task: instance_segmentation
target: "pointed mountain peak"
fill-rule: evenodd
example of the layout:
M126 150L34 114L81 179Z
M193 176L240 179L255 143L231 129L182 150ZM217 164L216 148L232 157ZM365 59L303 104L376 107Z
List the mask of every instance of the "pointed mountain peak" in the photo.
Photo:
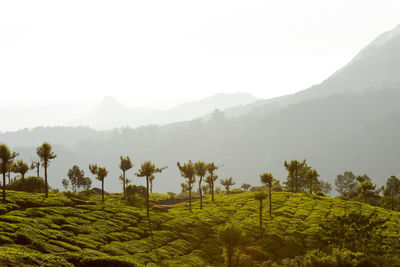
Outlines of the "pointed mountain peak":
M122 106L124 106L115 99L109 96L104 96L99 105L100 106L105 107L109 107Z

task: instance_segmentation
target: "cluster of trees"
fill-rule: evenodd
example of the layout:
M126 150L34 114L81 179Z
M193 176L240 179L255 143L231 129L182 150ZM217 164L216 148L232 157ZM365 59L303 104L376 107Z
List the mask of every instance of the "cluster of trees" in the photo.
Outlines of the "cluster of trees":
M382 207L394 210L400 210L400 179L393 175L387 179L386 186L377 187L375 183L372 182L371 178L366 175L356 175L349 171L338 175L335 181L335 189L340 195L341 199L348 199L362 201L362 202L377 206L382 206ZM383 193L383 196L380 194Z
M65 189L71 188L75 194L80 188L89 189L92 183L91 179L85 176L85 172L77 166L73 166L68 172L68 179L63 179L62 183ZM146 195L145 193L146 200L147 216L149 217L149 192L156 173L161 173L167 166L159 168L160 167L156 167L154 163L150 161L146 161L141 164L140 170L134 174L138 177L146 177ZM119 179L121 180L123 187L123 198L125 199L128 192L131 195L138 192L143 193L142 187L130 186L127 185L132 181L126 177L126 172L134 166L129 156L125 157L121 156L120 161L119 168L121 169L122 173ZM96 179L100 181L101 183L102 202L104 202L104 181L107 176L109 172L106 167L95 164L90 164L89 167L90 172L94 175Z
M0 144L0 171L3 176L2 188L3 186L3 201L7 200L6 199L6 176L8 173L9 177L11 172L20 174L23 183L25 175L29 169L29 167L27 163L21 159L14 161L19 154L15 152L12 152L6 144ZM41 146L37 147L36 152L39 158L39 160L32 162L31 169L36 168L38 176L39 178L39 169L41 165L44 169L45 183L45 196L48 197L48 192L49 190L47 178L47 170L50 164L51 160L58 156L52 151L52 147L49 143L45 142ZM10 177L8 182L10 183Z
M318 171L310 166L308 166L306 160L300 161L296 160L292 160L289 162L285 161L284 165L288 173L287 179L285 183L287 189L291 192L303 192L316 193L321 192L324 194L329 194L332 188L330 184L320 179L318 179L319 175Z

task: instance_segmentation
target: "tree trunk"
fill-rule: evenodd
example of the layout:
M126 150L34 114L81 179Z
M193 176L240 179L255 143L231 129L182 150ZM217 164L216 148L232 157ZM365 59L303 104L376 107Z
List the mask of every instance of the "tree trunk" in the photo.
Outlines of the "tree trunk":
M270 184L269 189L269 216L272 217L272 184Z
M5 202L6 198L5 190L6 184L6 174L4 171L3 176L3 202Z
M102 180L102 202L104 202L104 177Z
M200 199L200 208L201 210L203 205L202 204L202 188L201 187L202 177L200 177L199 181L199 185Z
M311 195L312 193L312 179L310 179L310 188L309 191Z
M212 195L212 200L214 203L214 183L212 180L212 185L211 189Z
M45 196L47 199L48 195L48 189L47 174L47 164L44 165L45 177L45 188L46 192Z
M153 181L150 181L150 193L152 193L153 183Z
M149 177L146 176L146 192L147 190L146 198L146 202L147 214L147 218L150 223L149 207Z
M291 175L291 184L292 192L294 192L294 177L295 176Z
M262 199L260 199L260 203L259 210L260 213L259 218L260 229L262 229Z
M125 171L123 171L123 197L125 200L126 196L126 190L125 175Z
M22 181L24 184L24 178L25 174L21 174L22 176Z
M39 179L40 173L40 165L39 165L36 167L37 171L37 176Z
M191 184L189 184L189 207L190 213L192 211L191 198Z
M232 265L232 259L233 253L233 249L227 249L228 266L229 267L233 266Z

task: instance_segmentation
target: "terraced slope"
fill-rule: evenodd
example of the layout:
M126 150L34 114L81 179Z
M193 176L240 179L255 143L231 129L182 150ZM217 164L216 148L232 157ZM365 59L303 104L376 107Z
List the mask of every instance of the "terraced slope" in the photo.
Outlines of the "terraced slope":
M47 200L41 195L9 191L8 196L9 203L0 203L0 265L43 265L66 266L85 266L118 264L120 266L146 265L189 266L222 265L224 261L223 250L217 238L217 227L226 223L234 223L243 229L249 243L261 245L270 259L277 260L302 254L307 250L318 247L321 243L322 234L319 224L334 216L356 211L365 214L378 213L380 217L389 219L384 234L389 238L399 238L400 214L372 206L305 194L277 193L273 195L273 215L272 219L267 216L267 209L264 210L264 233L259 232L258 202L254 200L252 192L234 195L217 195L215 204L208 197L204 204L204 209L199 211L198 200L194 204L194 212L190 213L184 203L180 204L166 212L151 211L151 223L147 223L145 211L122 203L118 194L110 195L102 205L99 198L88 201L69 199L60 194L51 194ZM163 196L153 195L158 198Z

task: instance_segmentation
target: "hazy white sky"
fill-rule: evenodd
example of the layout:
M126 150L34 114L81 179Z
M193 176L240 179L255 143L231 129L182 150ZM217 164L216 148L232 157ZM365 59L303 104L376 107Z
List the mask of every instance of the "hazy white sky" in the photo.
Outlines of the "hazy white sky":
M0 105L31 104L52 101L78 101L98 102L105 95L112 96L124 103L132 105L165 106L184 101L193 100L220 92L248 92L260 97L267 98L295 92L320 82L346 63L365 45L383 32L391 29L400 23L400 1L337 0L333 1L309 0L255 1L213 0L191 1L187 0L177 1L81 1L0 1Z

